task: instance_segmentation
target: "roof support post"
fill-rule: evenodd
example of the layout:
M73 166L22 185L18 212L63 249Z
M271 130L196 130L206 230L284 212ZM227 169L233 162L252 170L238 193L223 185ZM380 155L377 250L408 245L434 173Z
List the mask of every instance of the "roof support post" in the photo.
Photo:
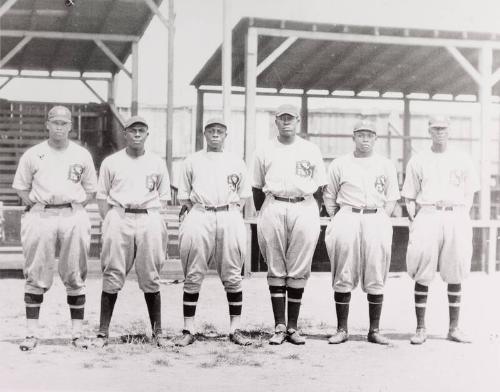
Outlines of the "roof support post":
M81 82L94 94L94 96L98 98L98 99L101 103L105 103L106 102L100 95L86 80L82 79L81 78Z
M308 134L308 97L305 91L304 90L304 94L301 97L301 127L301 132L304 136Z
M222 25L223 29L222 54L222 73L221 77L222 81L223 114L223 118L229 128L230 127L231 103L232 72L232 34L230 24L230 0L223 0L223 21Z
M479 70L481 77L479 87L480 121L480 149L481 153L480 198L480 219L490 220L490 194L491 172L490 156L491 134L491 85L492 63L492 47L484 47L480 49L479 58Z
M171 181L173 177L172 168L173 154L173 150L174 100L174 47L175 25L175 19L174 0L168 0L168 28L167 51L167 107L166 130L166 162Z
M481 77L480 73L476 70L476 69L467 59L456 47L450 46L445 46L448 51L455 59L461 66L471 77L472 79L476 81L476 83L480 83Z
M95 44L101 49L112 62L116 65L130 78L132 77L131 73L130 72L125 66L115 55L102 41L98 39L94 39ZM137 44L135 41L132 45Z
M167 30L169 29L169 23L168 19L164 16L156 4L153 0L144 0L144 1L155 15L158 17Z
M0 17L1 17L18 1L16 0L7 0L0 8Z
M411 137L411 119L410 104L410 100L406 96L403 100L403 152L402 161L403 171L405 171L408 162L412 151L411 140L410 135Z
M297 41L297 37L289 37L260 63L257 67L257 75L259 75L267 68L277 59L291 46Z
M113 105L115 104L116 88L116 76L117 75L113 74L111 79L107 81L108 85L108 93L107 91L108 104Z
M204 91L198 88L197 91L196 117L196 129L195 148L195 152L203 149L204 142L203 141L203 124L204 102Z
M138 114L138 84L139 64L138 43L135 41L132 45L132 93L131 98L132 96L131 107L131 115L134 116Z
M0 83L0 90L4 88L13 78L12 76L10 77L9 77L2 83Z
M33 38L31 37L24 37L22 40L1 59L0 60L0 68L4 66L9 61L20 51L21 51L24 46Z
M245 61L245 131L244 158L248 166L251 161L251 156L255 149L256 143L256 99L257 77L257 63L258 37L256 29L252 27L250 27L247 32L246 42Z

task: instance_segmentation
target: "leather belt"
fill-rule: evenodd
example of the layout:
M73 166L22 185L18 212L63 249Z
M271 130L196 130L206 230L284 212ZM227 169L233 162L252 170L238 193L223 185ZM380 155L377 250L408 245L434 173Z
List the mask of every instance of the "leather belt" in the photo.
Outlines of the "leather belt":
M125 208L125 213L143 214L147 214L148 212L148 210L147 209L133 208Z
M454 206L443 206L437 205L435 206L436 210L443 211L452 211L454 210Z
M207 211L217 212L220 211L228 211L229 209L229 205L222 205L220 206L204 206L204 209Z
M304 201L306 199L303 197L282 197L273 195L274 198L279 201L287 202L292 203L296 203Z
M375 209L369 208L359 208L353 207L351 208L352 212L356 213L365 214L372 214L377 213L378 209L376 207Z
M50 204L44 205L44 208L47 209L54 209L71 208L72 206L72 204L70 203L64 203L60 204Z

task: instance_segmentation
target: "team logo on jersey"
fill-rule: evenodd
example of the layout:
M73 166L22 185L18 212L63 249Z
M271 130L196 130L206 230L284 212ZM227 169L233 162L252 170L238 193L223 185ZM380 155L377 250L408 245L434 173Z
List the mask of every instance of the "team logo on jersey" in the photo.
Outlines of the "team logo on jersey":
M296 174L301 177L312 177L314 172L314 165L312 165L310 161L304 160L300 161L296 161Z
M227 176L227 182L231 191L235 192L238 189L241 182L241 174L238 174L234 173Z
M69 167L68 176L68 180L72 181L72 182L76 183L80 182L84 169L83 165L79 164L71 164Z
M387 177L385 175L381 175L376 177L374 185L375 189L380 193L384 193L384 192L386 188L387 181Z
M146 177L146 187L150 192L156 190L154 189L159 189L159 175L157 174L152 174L147 176Z
M464 170L460 169L455 169L457 170L452 170L450 173L450 184L457 187L464 183L465 181L465 174Z
M40 160L44 160L43 159L45 156L45 154L42 154L38 155L38 157Z

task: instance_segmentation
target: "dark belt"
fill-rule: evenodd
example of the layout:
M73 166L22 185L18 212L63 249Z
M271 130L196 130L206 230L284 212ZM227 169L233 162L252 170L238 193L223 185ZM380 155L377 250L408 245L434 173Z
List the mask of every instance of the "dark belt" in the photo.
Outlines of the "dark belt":
M207 211L217 212L220 211L228 211L229 209L229 205L222 205L220 206L204 206L204 209Z
M352 212L356 213L367 214L372 214L377 213L378 209L374 208L376 209L364 208L365 209L353 207L351 208Z
M148 212L148 210L147 209L131 208L125 208L125 213L143 214L147 214Z
M60 204L50 204L44 205L44 208L47 209L54 209L71 208L72 206L72 204L70 203L64 203Z
M453 211L454 209L454 207L452 206L436 206L438 205L435 206L436 210L445 211Z
M282 197L273 195L276 200L286 202L292 203L296 203L304 201L306 199L303 197Z

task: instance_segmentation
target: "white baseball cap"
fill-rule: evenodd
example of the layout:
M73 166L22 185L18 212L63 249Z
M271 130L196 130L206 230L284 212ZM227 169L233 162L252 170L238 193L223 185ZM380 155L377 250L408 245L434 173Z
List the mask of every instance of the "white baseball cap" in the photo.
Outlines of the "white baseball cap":
M49 111L47 115L48 122L49 121L64 121L71 122L72 120L72 115L70 110L64 106L53 106Z

